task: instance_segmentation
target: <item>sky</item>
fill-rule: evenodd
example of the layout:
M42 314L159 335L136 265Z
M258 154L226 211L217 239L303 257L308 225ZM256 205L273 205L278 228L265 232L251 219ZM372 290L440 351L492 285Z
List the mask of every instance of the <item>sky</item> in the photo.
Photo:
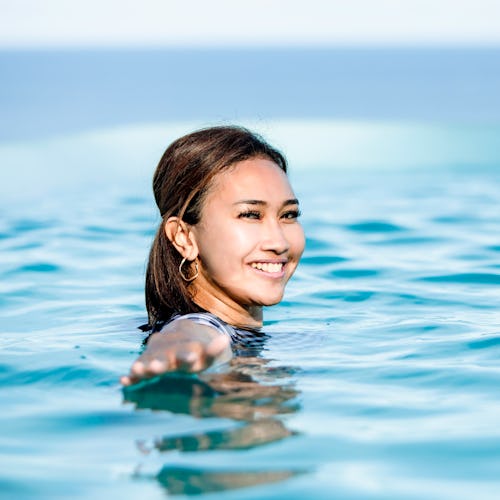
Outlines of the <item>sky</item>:
M186 47L331 46L353 45L468 46L500 45L500 0L254 0L250 1L230 0L0 0L0 48L141 47Z

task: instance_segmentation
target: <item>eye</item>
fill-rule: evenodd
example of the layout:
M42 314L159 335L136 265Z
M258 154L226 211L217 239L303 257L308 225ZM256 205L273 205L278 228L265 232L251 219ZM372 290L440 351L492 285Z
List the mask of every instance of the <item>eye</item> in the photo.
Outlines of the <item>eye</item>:
M238 216L238 218L247 219L260 220L261 218L261 213L258 211L251 210L253 211L249 211L241 212Z
M284 213L281 217L282 219L291 220L296 220L299 216L300 218L301 213L299 210L295 209L294 210L290 210Z

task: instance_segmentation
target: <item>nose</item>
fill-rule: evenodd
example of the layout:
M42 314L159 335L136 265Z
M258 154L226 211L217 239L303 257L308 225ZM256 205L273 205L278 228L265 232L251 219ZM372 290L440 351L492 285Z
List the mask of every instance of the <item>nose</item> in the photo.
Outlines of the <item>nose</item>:
M270 251L278 255L280 255L288 251L291 246L279 221L275 220L268 220L263 229L263 237L261 246L263 251Z

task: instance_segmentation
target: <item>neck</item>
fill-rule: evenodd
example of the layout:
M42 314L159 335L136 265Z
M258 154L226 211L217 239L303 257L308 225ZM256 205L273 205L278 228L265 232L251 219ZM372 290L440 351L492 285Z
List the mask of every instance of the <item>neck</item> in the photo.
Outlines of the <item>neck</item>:
M263 317L261 306L251 306L245 307L236 303L228 303L213 295L206 292L202 289L197 288L193 300L196 304L205 310L217 316L230 325L242 328L258 329L262 327Z

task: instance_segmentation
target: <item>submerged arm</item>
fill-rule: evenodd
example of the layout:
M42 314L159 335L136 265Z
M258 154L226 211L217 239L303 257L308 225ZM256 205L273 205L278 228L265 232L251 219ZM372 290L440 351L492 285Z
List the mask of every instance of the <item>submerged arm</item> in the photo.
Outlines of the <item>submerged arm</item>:
M172 371L178 371L191 373L204 370L215 364L226 362L232 357L229 337L222 334L212 327L196 323L187 319L181 319L168 324L161 331L151 335L146 348L142 355L134 362L128 375L121 377L121 383L126 386L134 384L140 381Z

